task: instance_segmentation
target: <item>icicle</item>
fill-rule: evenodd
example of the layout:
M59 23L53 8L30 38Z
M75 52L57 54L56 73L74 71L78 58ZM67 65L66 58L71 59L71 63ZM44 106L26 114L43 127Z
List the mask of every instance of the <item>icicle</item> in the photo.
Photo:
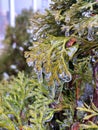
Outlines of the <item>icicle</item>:
M53 114L51 115L50 113L50 116L49 114L50 118L46 119L46 122L49 122L53 119L54 115ZM48 116L49 115L47 115L47 116Z
M89 26L88 29L88 33L87 38L90 42L91 41L93 40L93 36L94 32L92 26Z
M82 16L89 17L91 17L92 13L90 10L86 12L84 12L83 11Z
M95 63L96 61L94 57L92 57L91 60L92 63Z
M59 87L60 86L59 82L55 80L54 83L56 87Z
M65 17L65 22L68 23L70 22L70 17L68 16Z
M35 34L33 37L33 41L36 41L37 40L37 36Z
M45 73L45 78L48 82L51 76L51 72L47 73Z
M46 38L46 34L45 33L41 35L42 38Z
M66 26L65 29L65 35L66 37L70 36L70 32L69 34L70 29L69 26Z
M63 73L59 74L59 78L64 82L70 82L72 79L71 73L70 75L66 75L65 72L61 72Z
M81 28L80 24L75 24L75 29L77 30L78 34L80 37L84 34L84 31L83 24Z
M56 21L57 24L60 25L60 21Z
M84 33L84 29L82 29L78 31L79 36L81 37Z
M42 68L38 73L37 75L39 83L42 83L43 81Z
M39 83L42 83L43 81L42 69L38 70L35 68L34 69L34 70L37 75L37 76Z
M27 63L29 67L34 65L33 61L31 61L27 62Z

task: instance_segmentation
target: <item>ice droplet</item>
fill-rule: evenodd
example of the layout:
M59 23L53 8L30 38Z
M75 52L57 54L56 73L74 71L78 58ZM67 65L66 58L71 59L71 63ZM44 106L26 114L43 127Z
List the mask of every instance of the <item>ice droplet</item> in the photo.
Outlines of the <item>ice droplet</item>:
M37 41L37 36L35 34L33 37L33 41Z
M4 72L3 75L4 80L10 79L9 78L9 76L7 72Z
M29 67L32 66L33 66L33 61L31 61L27 62L27 63Z
M66 26L65 29L65 35L66 37L70 36L70 32L69 34L70 29L69 26Z
M42 83L43 82L43 78L42 69L41 69L38 71L35 67L34 70L37 75L37 76L39 83Z
M59 79L60 79L64 82L70 82L72 79L71 73L70 75L66 75L65 72L62 72L62 73L58 75Z
M89 17L91 17L92 12L90 10L86 12L84 12L83 11L82 16Z
M82 29L78 31L79 36L82 36L84 33L84 29Z
M58 86L60 85L59 82L55 80L54 83L56 87L60 87Z
M65 22L68 23L70 22L70 17L68 16L65 17Z
M17 46L15 42L12 44L12 48L15 49L16 47Z
M92 63L96 62L95 58L93 56L91 59Z
M54 115L53 114L49 116L51 117L47 119L46 122L49 122L53 119Z
M51 72L47 73L45 73L45 78L48 82L51 76Z
M84 33L84 27L83 29L84 24L82 27L79 23L74 25L76 30L77 30L79 36L81 37Z
M60 25L60 21L56 21L57 24Z
M37 75L38 79L38 80L41 84L43 82L43 78L42 71L43 70L39 71Z
M93 38L94 31L92 27L88 27L88 33L87 38L90 42L91 40L92 42Z

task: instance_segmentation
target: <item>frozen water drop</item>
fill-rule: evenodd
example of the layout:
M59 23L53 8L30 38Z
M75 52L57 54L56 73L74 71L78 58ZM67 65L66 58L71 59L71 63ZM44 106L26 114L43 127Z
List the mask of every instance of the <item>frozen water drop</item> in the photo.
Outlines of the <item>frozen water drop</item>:
M4 72L3 75L4 80L8 80L9 78L9 76L7 72Z
M43 78L42 71L40 71L40 73L39 71L37 75L39 83L42 83L43 82Z
M45 78L48 82L51 76L51 72L47 73L45 73Z
M93 36L94 32L92 27L88 27L88 33L87 38L90 42L91 41L93 40Z
M12 44L12 48L15 49L16 47L17 46L15 42Z
M57 24L60 25L60 21L56 21Z
M32 66L33 66L33 61L31 61L27 62L27 63L29 67Z
M53 113L50 117L50 118L47 119L46 122L50 122L53 118Z
M66 16L65 21L67 23L71 22L70 21L70 17L68 16Z
M59 79L60 79L64 82L70 82L72 79L71 73L70 75L66 75L63 71L62 73L58 75Z
M92 63L96 62L95 58L93 56L91 59Z
M66 26L65 31L65 35L66 37L70 36L69 30L70 32L69 26Z
M42 69L38 70L35 68L34 69L34 70L37 75L37 76L39 83L42 83L43 82L43 78Z
M58 81L54 81L55 86L57 87L61 86L60 85Z
M82 36L84 33L84 29L82 29L78 31L79 36Z
M17 66L13 64L9 66L11 67L9 68L13 69L17 69Z
M37 36L35 34L33 37L33 41L37 41Z
M86 11L88 12L84 12L83 11L82 16L88 17L91 17L92 13L91 11Z

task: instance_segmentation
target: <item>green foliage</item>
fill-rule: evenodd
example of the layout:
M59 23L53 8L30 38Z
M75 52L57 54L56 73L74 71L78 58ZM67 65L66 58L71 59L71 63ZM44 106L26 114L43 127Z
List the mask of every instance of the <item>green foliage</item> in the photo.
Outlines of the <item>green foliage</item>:
M41 90L45 88L43 86L38 86L40 87L40 88L34 88L33 94L32 95L34 96L35 100L33 104L29 106L30 108L30 112L31 118L30 120L33 124L33 129L38 130L43 130L47 129L45 127L45 123L50 121L53 117L54 110L50 108L49 107L48 105L52 103L53 100L51 98L50 100L48 96L47 98L47 94L46 96L41 93L43 91ZM42 89L41 87L43 87Z
M23 73L19 73L18 78L13 79L13 80L9 82L11 83L4 83L4 84L2 83L0 87L1 93L1 102L0 107L2 111L1 110L0 116L1 120L0 121L0 126L6 128L11 129L10 127L14 128L13 129L13 130L18 127L18 128L21 127L21 126L26 124L28 120L27 119L27 114L28 110L26 106L26 103L27 99L26 99L29 95L29 94L32 89L32 84L31 86L30 81L26 76L25 78Z
M17 78L15 78L8 83L6 82L2 82L0 85L0 127L5 128L9 129L8 130L22 129L24 128L26 130L32 129L32 126L36 130L44 128L43 126L47 120L50 120L53 116L54 111L53 110L49 108L49 104L53 101L51 98L47 97L48 90L42 86L34 80L30 79L23 74L25 73L19 73ZM30 126L28 124L29 119L31 123L32 122Z
M90 113L92 114L90 115L88 115L83 118L85 120L87 120L94 116L98 116L98 108L96 108L96 106L92 103L91 109L87 104L84 104L84 106L76 108L80 111L84 111Z
M81 130L82 129L95 130L97 130L98 129L98 125L94 124L93 122L89 121L87 125L83 124L81 124L80 128L81 126Z
M88 120L97 116L98 118L98 109L92 102L91 107L86 104L85 104L81 107L76 108L79 109L77 110L84 112L82 111L86 112L85 117L84 116L83 120ZM98 128L98 121L96 124L90 121L88 121L87 124L82 124L80 125L81 129L96 129L97 130Z

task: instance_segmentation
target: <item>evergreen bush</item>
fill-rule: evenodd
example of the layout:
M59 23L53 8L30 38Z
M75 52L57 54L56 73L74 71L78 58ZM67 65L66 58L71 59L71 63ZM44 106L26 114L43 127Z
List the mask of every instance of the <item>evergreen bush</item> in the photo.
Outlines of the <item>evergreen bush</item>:
M7 85L4 83L1 84L1 96L0 117L0 126L9 130L15 129L24 130L22 129L29 130L83 130L87 129L89 130L98 129L98 0L52 0L52 3L50 7L50 10L46 10L46 14L41 14L37 13L31 20L31 24L33 36L33 46L29 47L29 51L25 51L25 57L29 66L33 67L33 77L29 79L23 73L19 73L19 77L14 79L10 84L8 81ZM13 117L12 121L9 115Z

